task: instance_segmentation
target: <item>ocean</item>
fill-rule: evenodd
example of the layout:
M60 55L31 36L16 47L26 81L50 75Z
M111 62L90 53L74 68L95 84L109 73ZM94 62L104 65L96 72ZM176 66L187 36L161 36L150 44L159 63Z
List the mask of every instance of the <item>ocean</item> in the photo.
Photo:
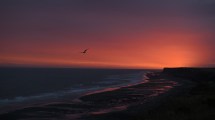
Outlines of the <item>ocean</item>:
M32 103L49 100L50 101L58 101L68 99L76 98L87 93L105 89L107 88L111 88L123 86L140 83L140 82L144 82L146 73L153 70L129 69L100 69L78 68L0 68L0 109L8 105L15 105L19 104Z

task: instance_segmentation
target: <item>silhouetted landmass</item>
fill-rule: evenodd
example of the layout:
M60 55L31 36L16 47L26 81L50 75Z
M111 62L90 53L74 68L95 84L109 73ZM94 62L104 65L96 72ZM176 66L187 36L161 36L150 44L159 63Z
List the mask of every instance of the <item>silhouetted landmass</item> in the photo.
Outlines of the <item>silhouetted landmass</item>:
M193 82L194 86L189 90L181 93L176 96L169 96L169 98L166 98L166 101L155 109L147 111L148 112L142 113L140 112L133 116L136 119L128 119L131 120L214 120L215 118L215 68L164 68L162 74L166 74L172 76L185 79L185 80Z
M215 68L164 68L163 73L172 75L172 76L184 78L195 81L196 82L200 82L213 81L215 77Z

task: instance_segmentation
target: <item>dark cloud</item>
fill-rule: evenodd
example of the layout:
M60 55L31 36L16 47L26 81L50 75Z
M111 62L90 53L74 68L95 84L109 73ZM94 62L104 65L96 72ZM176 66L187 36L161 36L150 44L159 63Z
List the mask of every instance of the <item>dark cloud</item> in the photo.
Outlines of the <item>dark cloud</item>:
M79 28L88 29L101 30L102 28L107 29L111 26L132 26L130 25L145 27L150 26L154 27L154 25L159 26L160 23L167 24L167 26L173 26L178 24L182 24L187 25L190 27L195 26L209 26L213 28L215 7L215 3L211 0L206 0L202 1L196 0L178 0L174 1L168 0L161 1L155 0L89 0L26 0L6 0L1 1L1 12L3 13L0 20L3 28L10 29L23 26L26 29L36 28L34 30L38 31L58 29L64 30L66 31L71 28L76 29L81 29Z

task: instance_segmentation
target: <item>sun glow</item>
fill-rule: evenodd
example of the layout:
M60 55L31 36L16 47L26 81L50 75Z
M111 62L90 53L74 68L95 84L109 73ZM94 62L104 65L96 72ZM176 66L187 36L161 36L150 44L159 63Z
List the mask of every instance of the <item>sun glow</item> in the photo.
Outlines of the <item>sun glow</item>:
M51 66L74 67L93 67L116 68L161 68L166 67L197 66L204 62L210 54L204 54L209 53L208 48L203 45L201 41L204 37L204 34L189 33L176 31L166 32L169 30L157 31L149 31L143 35L142 33L133 35L123 35L113 36L108 39L115 42L104 41L99 43L92 42L87 45L79 46L75 44L74 45L70 45L66 43L57 44L45 45L39 49L35 44L28 44L28 48L25 44L17 44L7 48L7 49L11 49L11 51L2 52L0 58L0 64L7 65L13 65L46 66ZM89 45L91 46L87 54L84 55L80 53L84 48L88 48ZM17 51L12 51L14 48Z

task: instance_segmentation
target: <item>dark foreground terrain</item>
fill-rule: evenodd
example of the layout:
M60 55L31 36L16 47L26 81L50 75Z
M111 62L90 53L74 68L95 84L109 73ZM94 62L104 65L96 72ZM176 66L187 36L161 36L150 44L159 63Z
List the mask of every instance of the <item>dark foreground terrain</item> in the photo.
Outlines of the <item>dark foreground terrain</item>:
M186 68L176 68L172 69L168 68L165 68L162 73L154 73L148 74L149 82L136 85L124 87L118 89L86 95L80 98L79 100L66 103L53 103L45 105L37 106L27 107L23 109L14 111L4 114L0 115L0 120L14 120L18 119L27 120L73 120L77 119L86 120L215 120L215 69Z
M186 89L182 90L176 94L165 97L165 101L160 101L161 103L152 109L144 110L145 105L141 105L134 107L133 107L125 111L106 114L106 115L95 116L91 119L97 119L95 118L106 120L106 119L117 120L214 120L215 118L215 69L213 68L176 68L172 69L168 68L165 68L162 73L163 74L170 76L179 78L183 78L186 82L187 81L191 82L190 87L190 89Z

